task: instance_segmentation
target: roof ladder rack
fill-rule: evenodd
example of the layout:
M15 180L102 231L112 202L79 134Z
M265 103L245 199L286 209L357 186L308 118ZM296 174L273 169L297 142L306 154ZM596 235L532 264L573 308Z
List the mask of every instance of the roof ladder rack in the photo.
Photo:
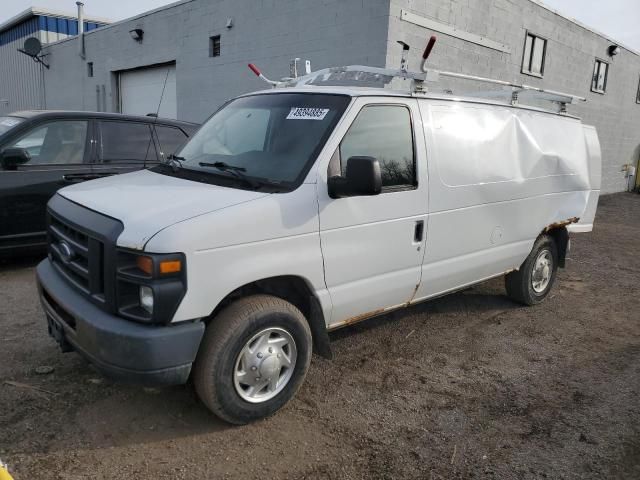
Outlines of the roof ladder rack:
M560 104L561 108L561 113L566 113L566 105L580 102L586 102L586 98L575 95L542 88L495 79L444 71L437 71L439 76L454 78L511 87L513 88L511 98L512 105L517 105L520 97L521 93L526 92L529 97L536 99L548 101Z
M465 92L466 96L481 98L498 98L508 95L507 101L516 107L523 98L541 101L547 101L559 105L559 114L567 114L567 105L579 102L586 102L586 98L575 95L497 79L427 68L426 64L436 41L436 36L431 36L423 53L420 72L412 72L407 70L409 45L401 41L397 42L402 46L402 52L400 69L392 69L355 65L327 68L311 73L309 61L305 65L305 75L298 77L298 57L291 62L291 76L275 81L267 79L254 64L249 64L249 68L258 76L275 88L310 86L342 86L390 88L416 94L427 93L426 83L438 83L441 77L445 77L509 87L511 90L475 92Z
M511 103L513 106L518 105L521 92L527 92L528 96L538 100L548 101L556 103L560 105L559 113L567 114L567 104L575 103L579 101L586 102L586 98L570 94L544 89L523 84L519 84L502 80L483 77L452 72L434 70L433 73L438 77L447 77L505 86L514 88L511 92ZM423 59L421 65L421 71L428 74L429 70L426 65L427 60L436 41L436 37L432 35L423 54Z

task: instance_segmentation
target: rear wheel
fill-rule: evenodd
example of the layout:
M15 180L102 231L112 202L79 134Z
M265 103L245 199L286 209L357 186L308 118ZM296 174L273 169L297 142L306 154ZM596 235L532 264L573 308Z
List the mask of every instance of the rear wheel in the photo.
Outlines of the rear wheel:
M534 305L543 301L548 295L556 278L558 263L558 254L557 247L552 237L544 235L537 239L531 252L519 270L507 274L505 278L505 284L508 296L518 302L528 305Z
M279 298L267 295L255 295L237 301L222 311L207 328L194 368L194 381L197 393L205 405L218 416L231 423L244 424L271 415L287 403L295 394L303 381L311 359L312 346L310 329L302 313L293 305Z

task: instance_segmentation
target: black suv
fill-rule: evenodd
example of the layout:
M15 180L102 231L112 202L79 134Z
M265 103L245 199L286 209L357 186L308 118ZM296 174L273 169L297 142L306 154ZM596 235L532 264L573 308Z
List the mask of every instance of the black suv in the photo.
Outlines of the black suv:
M46 246L45 221L46 204L58 189L71 184L145 168L161 163L194 133L199 126L195 124L152 117L141 117L107 113L56 111L23 111L0 117L0 255Z

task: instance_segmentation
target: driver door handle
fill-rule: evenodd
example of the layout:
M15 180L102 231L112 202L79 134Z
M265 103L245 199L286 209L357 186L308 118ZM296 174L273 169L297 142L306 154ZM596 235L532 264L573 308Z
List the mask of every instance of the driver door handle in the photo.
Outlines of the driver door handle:
M423 239L424 235L424 221L422 220L418 220L420 221L416 221L414 233L414 243L421 243Z

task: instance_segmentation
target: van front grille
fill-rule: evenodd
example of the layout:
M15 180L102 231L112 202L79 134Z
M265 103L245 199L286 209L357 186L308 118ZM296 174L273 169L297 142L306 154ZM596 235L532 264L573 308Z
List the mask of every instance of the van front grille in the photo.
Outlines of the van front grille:
M103 272L104 258L104 246L102 242L88 234L77 229L58 216L51 215L48 227L49 245L49 250L54 267L72 284L83 293L99 300L103 299L104 289L104 276Z

